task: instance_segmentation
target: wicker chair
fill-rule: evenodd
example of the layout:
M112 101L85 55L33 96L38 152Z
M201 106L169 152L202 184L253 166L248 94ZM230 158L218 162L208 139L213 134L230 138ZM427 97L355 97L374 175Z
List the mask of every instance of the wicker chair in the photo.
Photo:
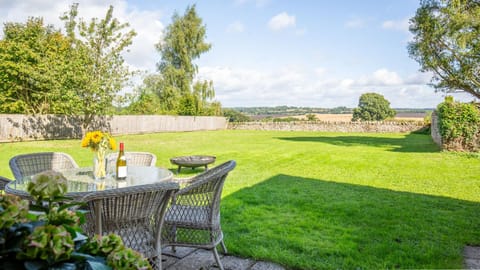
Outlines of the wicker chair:
M5 185L9 183L11 180L2 176L0 176L0 191L5 189Z
M9 162L10 168L14 176L14 178L18 180L24 178L22 177L33 175L40 172L48 170L62 170L69 169L78 168L77 164L71 156L65 153L57 152L43 152L41 153L35 153L19 155L12 157Z
M88 194L81 199L87 204L86 223L85 231L90 237L95 234L102 235L113 233L119 235L122 239L125 245L141 253L149 259L154 269L161 269L161 231L164 213L173 192L178 190L178 184L173 182L162 182L158 183L140 186L114 189L94 192Z
M125 154L127 161L127 165L130 166L155 166L157 158L153 153L145 152L125 152ZM111 153L106 156L107 162L107 171L109 167L111 169L117 168L116 167L116 162L118 155L118 153Z
M215 167L196 176L191 179L188 184L173 195L171 204L167 210L164 220L164 225L162 233L162 244L166 246L172 246L173 251L175 251L175 246L182 246L204 248L212 250L216 261L220 269L223 269L216 246L220 243L225 254L227 253L223 238L223 234L220 223L220 207L221 195L225 179L230 171L235 168L236 162L232 160Z

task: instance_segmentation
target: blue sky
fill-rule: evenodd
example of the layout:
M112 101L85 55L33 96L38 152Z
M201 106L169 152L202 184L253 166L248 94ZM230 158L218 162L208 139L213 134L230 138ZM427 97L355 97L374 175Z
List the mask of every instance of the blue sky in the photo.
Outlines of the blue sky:
M207 28L207 41L212 44L212 49L195 62L199 65L199 79L213 80L217 99L226 107L276 106L281 105L317 107L357 106L359 95L368 92L376 92L385 96L394 108L432 108L444 99L444 94L435 92L428 84L431 75L418 72L420 66L408 56L407 45L412 37L408 30L408 22L419 6L419 0L306 0L302 1L286 0L214 0L192 1L177 0L139 1L79 1L79 16L88 19L92 17L103 17L109 5L114 5L114 16L123 21L128 22L138 34L124 59L132 68L153 72L160 56L153 47L163 36L163 32L175 11L182 15L188 5L196 4L197 11ZM0 0L0 18L5 22L24 22L28 16L43 17L46 22L61 27L59 16L70 7L71 1L12 1ZM473 99L465 95L454 95L457 99L468 101Z

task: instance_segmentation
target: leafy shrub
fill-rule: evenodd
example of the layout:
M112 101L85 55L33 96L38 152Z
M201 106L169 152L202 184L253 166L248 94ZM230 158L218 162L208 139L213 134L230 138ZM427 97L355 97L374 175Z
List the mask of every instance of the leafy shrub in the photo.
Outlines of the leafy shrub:
M119 269L139 269L144 270L151 269L150 263L137 252L124 246L120 237L113 234L101 237L97 236L90 239L83 234L80 225L84 220L83 212L69 210L70 207L78 205L78 203L66 203L68 199L64 197L67 190L62 183L63 175L53 171L46 171L33 177L27 190L37 202L29 208L38 212L29 212L28 202L10 194L0 194L0 269L25 269L30 270L53 269L87 269L98 270Z
M223 111L223 115L229 119L229 122L246 122L251 121L251 118L248 116L236 110L232 109L224 108Z
M306 114L306 117L307 121L316 121L317 119L316 115L314 114Z
M63 175L58 173L54 171L46 171L32 177L32 181L28 183L27 189L30 194L34 200L40 204L45 200L49 200L53 197L57 198L66 193L67 187L66 179Z
M20 199L19 197L13 196L0 196L0 228L8 228L19 222L25 222L28 212L28 202Z
M86 251L93 255L100 256L107 256L113 251L121 249L122 241L120 237L112 234L107 236L103 237L96 235L93 237L86 243L82 246L81 250Z
M111 252L107 257L107 263L115 269L131 269L144 270L151 269L150 264L145 260L138 260L139 254L133 250L124 248L115 252Z
M432 119L432 111L430 111L426 113L424 117L424 125L429 126L431 125Z
M439 116L439 128L444 148L452 150L458 150L477 151L480 146L480 136L479 132L480 118L480 111L476 105L472 103L465 103L455 102L452 97L447 97L443 103L439 104L437 108Z
M28 235L24 241L24 247L22 251L17 254L16 258L22 260L35 260L39 259L46 262L49 265L53 265L57 262L66 261L70 259L71 255L74 251L74 242L71 234L62 226L47 225L36 227L30 235Z

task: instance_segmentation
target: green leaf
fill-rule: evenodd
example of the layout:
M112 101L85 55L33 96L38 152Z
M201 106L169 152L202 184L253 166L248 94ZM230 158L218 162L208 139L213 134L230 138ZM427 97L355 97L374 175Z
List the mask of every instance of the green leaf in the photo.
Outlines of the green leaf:
M88 260L86 262L90 267L93 270L111 270L112 268L108 266L104 263L98 261L94 261Z
M48 266L47 262L43 261L26 261L24 264L25 268L28 270L36 270L47 269L48 267Z
M79 206L85 206L86 204L82 202L73 202L71 203L66 203L59 206L59 210L67 209ZM67 198L69 197L65 197L63 198ZM69 199L71 199L70 197ZM63 202L62 200L61 202Z
M75 234L73 238L73 242L74 240L75 242L88 240L88 237L85 235L75 230L72 231L75 233Z

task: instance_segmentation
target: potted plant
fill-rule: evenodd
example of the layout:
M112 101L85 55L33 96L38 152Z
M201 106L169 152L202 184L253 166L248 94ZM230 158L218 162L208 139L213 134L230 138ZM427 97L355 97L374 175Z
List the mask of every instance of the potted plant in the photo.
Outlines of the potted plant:
M85 220L82 210L71 211L72 207L78 207L80 203L72 203L64 196L67 191L66 180L62 174L54 171L47 171L35 175L27 189L35 202L29 206L29 202L13 195L5 194L0 194L0 269L25 269L30 270L53 269L63 269L67 270L82 269L100 270L113 269L152 269L148 261L139 253L124 246L120 237L113 234L101 237L97 236L90 238L84 235L80 226Z

